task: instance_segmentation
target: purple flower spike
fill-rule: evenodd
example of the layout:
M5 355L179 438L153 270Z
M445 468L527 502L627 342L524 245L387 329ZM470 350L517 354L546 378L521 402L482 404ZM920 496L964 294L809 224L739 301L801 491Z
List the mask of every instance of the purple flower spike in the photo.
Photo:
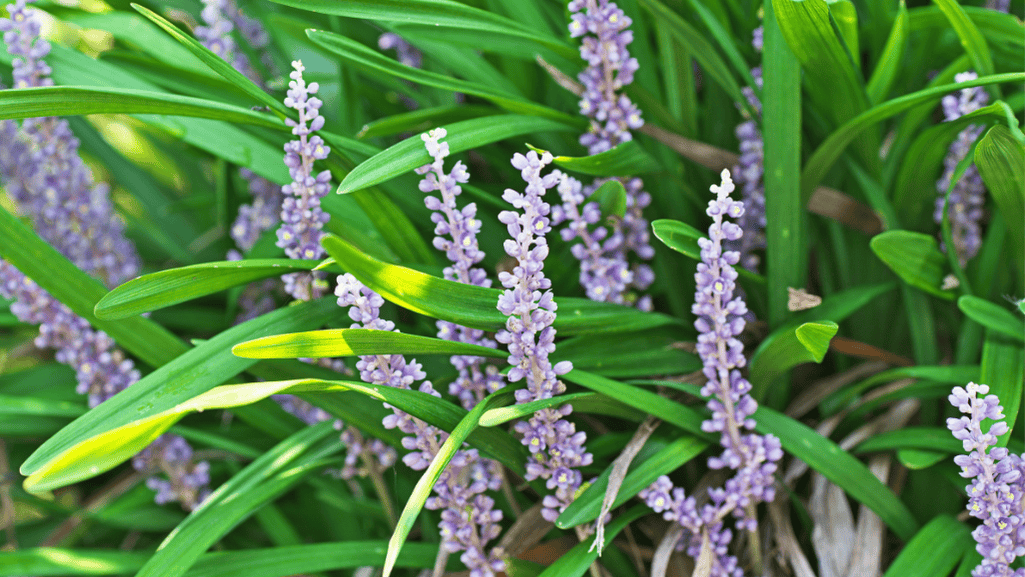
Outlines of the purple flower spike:
M1025 556L1025 467L1023 456L1011 453L1004 447L995 447L998 438L1009 430L998 397L989 393L989 386L969 383L966 388L955 387L947 400L966 416L947 419L947 425L955 438L962 441L965 454L956 456L953 461L961 468L961 476L973 481L967 486L969 514L983 521L972 533L977 543L976 549L983 557L983 561L972 573L973 577L1025 577L1025 569L1011 570L1010 565L1019 557ZM985 434L981 426L984 418L996 421Z
M415 172L425 176L419 186L423 193L439 192L441 197L427 196L424 203L432 212L432 221L436 224L434 246L445 253L452 265L444 269L444 278L465 284L490 288L491 282L484 270L476 266L485 256L479 247L476 236L482 224L476 217L476 205L472 202L460 210L455 200L461 193L460 183L466 183L469 177L462 162L456 163L448 175L444 171L444 160L449 153L448 144L440 141L448 134L443 127L421 135L429 154L435 159L433 163L418 168ZM482 357L456 355L450 359L460 374L449 388L449 393L459 398L464 408L470 410L488 394L504 387L504 379L495 366L484 362ZM444 339L496 348L497 344L480 330L468 328L445 321L437 321L438 336Z
M498 490L502 481L500 466L493 461L481 458L475 449L462 449L457 451L433 488L435 494L425 502L427 509L442 510L440 525L443 549L451 553L462 551L461 559L474 576L491 577L504 570L503 550L497 547L487 551L487 543L499 535L502 512L494 507L494 501L483 494L486 490ZM429 466L448 437L447 433L393 407L393 414L384 419L385 428L398 428L408 435L401 442L409 452L401 460L413 470L423 470ZM339 276L336 291L339 306L349 307L349 316L355 321L351 328L366 328L389 331L396 330L393 323L379 317L384 300L349 274ZM362 379L367 383L406 389L425 378L421 365L414 360L408 361L401 355L365 355L357 364ZM439 397L429 381L422 381L417 390Z
M254 83L262 86L262 80L250 62L248 57L240 50L231 34L237 27L240 33L253 48L264 49L269 42L269 37L258 21L243 14L233 0L203 0L204 7L201 13L205 25L196 27L195 35L204 46L229 63ZM269 61L265 56L264 61Z
M948 214L956 255L962 267L977 254L982 245L980 222L982 218L985 199L985 186L974 164L967 168L962 177L954 186L949 199ZM981 134L985 127L980 125L972 125L959 132L944 160L944 171L937 183L938 196L936 200L934 218L937 223L941 223L946 195L957 166L969 153L974 142ZM955 120L986 105L989 98L987 93L979 87L961 89L957 94L945 96L942 103L946 121ZM977 73L969 71L954 76L957 83L977 79Z
M752 416L758 404L749 394L751 386L738 370L746 364L742 343L736 338L744 328L747 309L741 297L734 297L737 273L733 266L739 263L740 255L737 251L723 251L723 241L738 241L745 232L737 225L724 220L724 216L739 219L746 211L743 203L733 200L730 195L735 189L728 170L722 170L722 184L710 187L717 199L710 201L706 213L713 218L708 237L700 239L701 262L697 265L695 303L691 310L696 316L695 326L699 333L697 349L704 365L704 374L709 380L700 393L710 398L707 405L713 415L701 425L705 432L720 432L720 443L724 449L720 456L708 458L708 466L713 469L731 468L736 472L721 488L709 489L710 502L699 509L693 496L686 496L682 488L674 488L668 477L663 476L639 494L650 506L668 520L679 523L685 530L684 547L694 559L700 555L703 541L707 538L715 554L711 575L739 577L743 575L736 558L726 553L733 534L722 522L731 512L736 518L737 529L754 530L757 526L755 505L774 499L773 476L782 453L780 441L774 436L749 433L756 426Z
M196 462L193 458L193 450L182 437L171 434L164 434L145 449L133 457L132 462L134 468L138 471L146 473L162 473L167 479L153 475L147 479L146 485L156 492L155 501L158 505L178 501L185 510L194 510L209 494L209 463L205 461Z
M726 245L728 249L737 251L741 254L740 265L749 271L756 272L761 260L755 251L763 250L766 246L765 230L766 224L764 186L764 147L763 138L756 118L749 118L735 129L740 146L739 164L732 169L737 183L742 185L742 199L745 209L744 213L737 222L745 232L742 238L736 241L728 241ZM749 104L760 115L762 110L760 101L751 87L744 87L742 91ZM757 50L761 52L763 33L763 27L757 27L754 32L753 44ZM758 87L762 87L762 75L760 66L750 70Z
M134 246L124 235L122 222L114 211L106 183L93 183L91 172L78 155L79 143L63 118L27 118L20 127L13 121L0 121L0 176L20 212L30 216L38 234L82 270L100 279L109 288L137 274L139 260ZM56 360L75 369L78 393L88 395L89 407L95 407L139 380L139 371L106 333L95 329L9 263L0 261L0 296L14 300L10 311L23 322L41 325L35 346L56 349ZM23 0L7 6L11 18L0 19L0 30L14 60L14 79L18 88L51 86L50 69L43 60L51 46L39 37L40 25ZM205 463L193 468L181 463L168 472L171 484L151 478L148 484L158 491L157 503L178 499L189 509L204 497L209 480ZM184 440L177 437L175 454L192 451Z
M378 39L378 45L381 50L390 50L394 49L399 62L407 66L414 68L421 68L423 55L407 41L397 34L388 32L381 35Z
M634 72L639 68L637 60L629 56L628 45L633 41L633 32L627 29L633 21L614 3L607 0L572 0L567 7L572 14L569 29L572 37L582 37L581 55L589 65L578 77L585 89L580 102L580 113L592 119L591 130L580 138L581 144L587 146L590 154L596 154L610 149L621 143L633 139L630 130L640 128L643 124L640 111L621 90L633 81Z
M558 170L542 177L541 170L553 160L551 154L546 152L540 157L533 150L526 155L515 154L512 163L527 184L524 194L508 188L502 197L518 210L501 212L498 219L506 225L511 238L504 245L508 255L518 261L513 271L499 273L499 279L506 289L498 299L497 309L509 317L505 328L496 335L497 341L508 345L510 369L508 376L509 382L526 381L526 388L515 392L517 403L550 398L565 392L565 386L557 377L572 370L572 363L564 361L552 366L548 355L555 350L554 340L556 332L553 328L557 307L550 289L551 281L544 276L543 267L549 249L544 235L550 230L549 218L550 208L541 198L564 177ZM553 521L572 501L582 479L577 468L591 464L593 456L585 450L586 434L575 430L575 425L565 419L573 410L567 403L558 408L538 410L530 420L517 422L515 430L524 436L523 442L532 453L527 465L526 479L543 478L554 493L544 498L542 514L546 520Z
M295 60L285 104L299 112L299 121L287 120L293 134L299 137L285 145L285 163L289 168L293 181L282 188L284 199L281 212L282 225L279 229L277 246L283 248L288 256L295 259L320 259L325 254L320 244L323 225L331 218L320 206L321 199L330 191L331 173L326 170L314 176L313 167L314 161L326 159L331 151L320 136L309 134L324 127L324 119L318 112L323 102L313 96L320 89L317 82L306 84L303 78L304 67L300 61ZM310 273L294 273L285 275L286 291L297 300L307 301L325 295L329 289L324 279Z

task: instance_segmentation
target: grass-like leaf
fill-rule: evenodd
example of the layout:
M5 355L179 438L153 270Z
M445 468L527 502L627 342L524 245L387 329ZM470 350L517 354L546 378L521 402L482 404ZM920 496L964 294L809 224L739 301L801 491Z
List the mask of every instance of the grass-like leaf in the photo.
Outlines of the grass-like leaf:
M1009 430L998 438L998 446L1006 446L1013 433L1020 439L1021 429L1019 427L1015 433L1015 425L1019 425L1018 416L1022 405L1025 386L1025 350L1019 340L1009 338L992 330L986 330L981 360L980 383L990 386L990 394L996 395L1000 400ZM983 425L983 430L988 430L993 422L988 420Z
M857 454L912 448L939 451L948 454L961 454L963 450L962 442L953 437L949 429L941 427L905 427L897 430L888 431L873 436L858 444L852 451Z
M452 78L445 75L402 65L355 41L338 34L317 30L308 30L307 34L311 41L326 50L362 68L395 76L414 83L483 98L502 108L514 113L550 118L580 129L585 124L583 119L535 103L519 96L476 83Z
M669 219L659 219L651 222L654 235L668 247L695 260L700 260L700 248L698 242L699 238L703 238L707 235L690 225L680 221Z
M987 300L971 295L964 295L958 299L957 303L960 310L971 319L987 328L1012 338L1020 342L1025 340L1025 320L1016 316L1008 310Z
M946 260L935 238L922 233L899 230L892 230L877 235L871 239L870 246L873 252L899 277L906 283L935 296L953 301L954 296L951 291L942 289Z
M196 562L207 549L259 508L275 498L310 474L317 472L331 462L324 459L341 450L342 446L330 422L325 422L300 430L262 455L212 493L169 535L136 575L136 577L181 577Z
M752 396L759 400L763 399L772 381L796 365L809 362L821 363L829 347L829 343L838 330L838 324L828 320L801 324L797 327L785 326L769 335L751 356L749 378L752 384Z
M972 549L972 541L969 528L949 515L941 515L932 519L927 525L917 532L890 566L883 577L930 577L949 574L964 554Z
M127 281L102 297L95 307L96 317L105 320L117 320L160 309L254 281L290 273L308 271L321 263L315 260L272 259L246 260L206 263L156 272Z
M588 539L575 546L542 572L538 577L581 577L598 557L598 549L592 546L593 539ZM622 513L605 527L605 536L606 542L611 541L623 529L630 523L651 511L645 504L639 504Z
M52 86L0 91L0 119L16 119L49 116L70 116L107 113L128 114L155 114L203 118L275 128L283 128L283 123L279 119L238 106L196 98L166 93L131 89L76 86Z
M370 329L326 329L322 330L269 336L241 343L233 347L232 354L244 358L272 359L277 358L319 358L361 355L409 354L415 355L436 354L480 356L496 358L504 358L508 356L507 352L483 346L399 332Z
M461 28L475 31L516 37L556 52L567 58L577 57L575 49L552 36L539 35L532 29L500 15L450 0L348 0L344 3L331 0L272 0L277 3L305 10L344 17L412 24L421 24L439 27Z
M989 75L994 73L994 66L990 50L984 37L956 0L932 0L947 17L965 49L975 69L979 75Z
M908 31L908 13L905 2L901 0L889 37L876 66L866 87L866 91L870 102L875 105L884 100L889 93L900 67L907 43Z
M363 254L347 243L332 235L326 235L321 242L325 249L340 266L387 300L414 312L464 326L496 331L505 326L506 317L495 308L501 291L446 280L397 265L385 263ZM554 325L561 335L608 331L622 332L675 324L680 322L666 315L642 312L628 307L576 298L556 298L560 310Z
M500 390L490 395L478 403L460 422L451 432L415 487L401 514L394 532L390 540L384 566L384 577L388 577L395 566L398 555L408 536L432 489L448 464L472 431L478 427L480 418L488 409L508 403L513 400L513 392L509 390Z
M21 472L26 475L25 488L30 491L45 491L97 475L128 459L151 442L181 417L188 408L188 402L252 366L255 361L235 357L229 352L233 344L256 337L316 327L340 312L332 297L272 312L227 330L165 364L116 396L77 419L41 445L22 465Z
M546 118L515 115L497 115L462 121L444 126L449 134L446 139L451 153L457 153L512 137L547 131L568 131L576 129L572 125ZM432 162L420 137L416 135L406 139L371 157L354 168L339 185L337 191L342 194L361 190L411 172L416 168Z
M998 125L991 128L976 145L975 160L978 171L999 209L997 213L1006 223L1011 242L1012 256L1009 260L1018 267L1019 281L1025 284L1022 278L1025 256L1025 227L1020 226L1025 220L1025 149L1021 138L1003 125Z
M658 171L660 167L656 160L645 151L636 140L632 140L620 144L609 150L593 155L580 157L554 156L553 163L569 171L592 176L607 177L612 176L635 175ZM530 145L530 148L541 154L545 151Z

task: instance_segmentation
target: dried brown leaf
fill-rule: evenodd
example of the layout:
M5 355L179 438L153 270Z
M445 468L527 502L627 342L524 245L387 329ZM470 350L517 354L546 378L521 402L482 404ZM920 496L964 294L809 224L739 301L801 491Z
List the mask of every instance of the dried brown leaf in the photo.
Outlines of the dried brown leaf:
M683 534L683 527L676 523L672 523L662 539L652 558L652 562L651 577L666 577L670 559L675 550L677 543Z
M589 551L596 548L600 557L604 543L604 532L605 520L611 509L629 469L630 464L637 454L661 422L650 415L638 428L633 436L613 463L612 469L600 512L595 525L595 538Z

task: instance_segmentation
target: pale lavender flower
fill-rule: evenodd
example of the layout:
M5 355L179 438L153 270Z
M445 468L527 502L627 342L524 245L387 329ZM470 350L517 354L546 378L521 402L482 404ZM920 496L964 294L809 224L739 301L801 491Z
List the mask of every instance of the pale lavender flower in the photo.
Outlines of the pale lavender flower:
M203 0L204 5L201 16L206 25L195 27L195 35L205 47L229 63L254 83L262 86L262 80L246 55L239 48L231 34L237 26L245 39L255 48L264 48L269 40L266 31L262 29L258 20L248 18L242 13L233 0Z
M474 576L491 577L505 568L502 549L496 547L486 552L486 544L500 533L501 510L494 508L494 500L482 494L487 490L497 490L502 482L497 463L481 458L475 449L465 448L457 451L433 488L435 493L424 505L430 509L442 509L440 528L443 548L450 553L462 551L461 559ZM398 429L408 435L402 439L403 447L410 451L401 460L413 470L423 470L429 466L448 437L447 433L392 406L393 414L384 419L385 427ZM364 355L357 364L363 382L409 390L415 382L422 381L417 390L436 396L441 396L425 378L421 365L414 360L408 361L401 355ZM349 307L349 316L355 321L351 327L390 331L396 330L394 323L379 317L383 299L349 274L339 276L336 290L339 306Z
M740 265L749 271L756 272L761 258L754 252L762 250L766 247L765 229L767 224L766 220L764 186L764 144L762 134L758 126L758 118L748 118L736 127L735 133L740 145L739 164L733 167L733 174L737 183L742 185L742 200L745 210L736 223L745 231L743 235L738 241L728 241L726 245L728 249L738 251L741 256ZM744 87L742 91L747 101L760 117L762 109L761 103L752 87ZM762 48L763 28L757 27L754 32L752 43L759 52ZM762 87L763 80L760 66L750 70L758 88Z
M1011 570L1010 565L1019 557L1025 556L1025 463L1022 456L1011 453L1004 447L996 447L997 438L1009 431L998 396L990 394L988 385L969 383L966 388L954 387L947 400L966 416L947 419L947 425L955 438L962 441L965 454L956 456L955 463L962 468L960 475L973 481L967 486L969 514L983 521L972 533L977 543L976 549L983 557L983 561L972 573L973 577L1025 577L1025 569ZM996 421L985 434L981 428L984 418Z
M154 475L147 479L146 486L156 492L155 503L160 504L177 501L187 510L192 510L209 495L209 464L205 461L195 462L192 448L182 437L169 433L161 436L145 449L133 457L132 464L137 471ZM156 476L162 472L163 476Z
M982 218L985 199L985 186L976 166L972 164L966 170L951 192L947 209L956 255L962 267L977 254L982 244L980 222ZM934 219L938 223L942 222L945 199L957 166L969 153L974 142L981 134L985 127L980 125L971 125L960 132L952 144L944 161L944 171L937 183L938 196L935 205ZM953 121L988 104L988 94L980 87L961 89L958 93L944 97L942 104L946 121ZM978 78L976 72L968 71L955 76L955 82L964 82Z
M1008 13L1010 8L1010 0L986 0L985 5L986 8L1006 13Z
M600 219L596 203L583 204L585 199L608 180L599 178L581 192L575 179L560 187L563 204L554 208L552 218L554 226L569 220L571 224L561 233L566 241L578 238L583 242L573 248L574 254L581 262L581 283L591 300L624 304L634 303L643 310L652 310L650 297L638 297L631 289L646 290L654 280L652 269L646 263L630 264L628 258L632 252L645 261L654 256L647 219L643 218L643 209L651 203L650 195L643 191L643 181L638 178L620 178L626 190L627 209L623 217L611 216L608 228L598 226L588 232ZM581 113L591 119L591 129L579 139L592 155L603 152L632 139L631 131L644 125L639 110L621 90L632 81L639 62L630 56L627 47L633 40L633 32L627 29L633 21L614 3L603 0L573 0L567 5L572 14L569 29L572 37L582 37L580 53L589 66L577 76L585 89L579 106Z
M633 139L630 130L639 128L644 124L639 110L621 90L633 81L634 72L640 67L637 60L629 56L628 45L633 41L633 32L627 29L633 21L614 3L607 0L572 0L568 6L572 18L569 28L572 37L582 37L581 55L589 66L577 76L585 89L579 104L581 113L592 119L591 130L580 138L581 144L587 146L590 154L596 154L612 148L621 143Z
M326 159L331 151L320 136L309 134L322 128L325 121L318 111L323 102L314 96L319 91L319 84L314 82L307 85L303 78L304 67L300 61L295 60L285 104L299 112L299 121L287 120L293 134L299 138L286 144L284 160L289 169L293 181L282 188L284 199L281 212L282 223L277 232L278 238L277 246L283 248L288 256L295 259L318 259L323 257L324 251L320 244L323 226L331 217L321 209L320 201L330 190L331 171L325 170L314 176L313 167L314 161ZM298 300L305 301L322 296L329 290L326 281L315 273L292 273L285 276L286 291Z
M445 253L452 264L443 270L445 279L481 287L491 287L491 282L485 270L476 266L484 257L476 238L482 223L476 219L476 203L469 203L462 209L457 208L456 199L461 193L460 183L466 183L469 177L462 162L457 162L447 175L444 171L444 160L449 154L448 143L440 142L448 133L443 127L422 135L428 152L434 159L432 163L418 168L415 172L425 176L418 186L423 193L439 192L441 197L427 196L424 203L432 212L431 219L436 224L434 246ZM460 374L449 388L450 394L459 398L463 407L469 410L488 394L504 387L504 380L495 366L484 362L482 357L455 355L450 360ZM437 321L439 338L496 348L497 344L481 330L468 328L445 321Z
M551 154L546 152L540 157L532 151L525 155L515 153L512 163L527 184L524 194L508 188L502 197L517 210L500 212L499 220L506 225L511 238L504 242L505 252L517 262L511 273L502 271L498 278L505 288L497 303L498 310L508 317L505 328L496 334L496 341L508 345L510 369L507 375L509 382L526 381L526 388L517 390L514 396L519 404L551 397L565 393L565 385L557 378L573 369L570 361L563 361L553 366L548 357L554 350L556 305L549 281L542 272L549 249L545 236L551 229L549 219L550 207L542 198L547 189L554 187L564 176L557 170L542 177L541 170L553 160ZM527 421L520 421L515 426L532 455L526 467L526 480L543 478L554 493L543 498L542 516L552 522L571 503L583 479L577 468L591 464L593 457L585 450L586 433L576 431L574 424L565 419L573 410L570 404L539 410Z
M414 68L422 68L422 53L414 47L407 41L396 33L387 32L380 35L378 39L378 45L381 50L395 50L398 61L407 66Z
M76 265L111 288L137 273L139 260L133 244L123 235L123 224L113 209L105 183L93 183L92 174L78 155L79 143L64 119L49 117L25 119L20 132L15 122L5 121L0 128L0 175L20 211L31 216L37 233ZM107 334L96 330L9 263L0 261L0 296L15 300L9 310L25 323L40 324L40 333L34 342L38 348L56 348L56 360L75 368L78 393L87 395L92 408L136 382L141 374ZM40 25L23 0L7 6L10 18L0 19L0 29L14 58L14 76L17 88L51 86L50 70L43 60L51 46L39 36ZM172 480L164 482L153 481L159 503L178 499L189 509L199 501L208 482L205 463L180 462L167 472ZM175 445L192 453L183 439Z
M668 520L679 523L686 530L684 545L690 555L698 557L704 537L709 539L715 554L711 575L739 577L743 574L735 558L726 552L733 534L722 522L732 512L738 529L754 530L757 526L755 505L774 498L773 474L782 455L780 442L775 436L744 433L753 430L755 423L752 416L758 405L750 395L751 386L738 370L746 364L742 343L737 339L745 324L746 306L741 297L734 297L737 274L734 265L738 264L740 256L736 251L723 251L723 241L740 239L744 231L737 225L723 220L725 216L740 218L745 206L729 196L735 189L728 170L722 170L722 184L710 188L717 195L705 212L714 219L707 238L700 239L701 257L695 277L697 288L692 312L697 316L695 326L699 332L697 350L704 364L703 372L709 380L700 392L709 398L707 405L713 415L701 425L704 431L720 433L721 454L708 460L711 469L731 468L737 473L722 487L708 490L710 502L700 507L693 496L687 497L682 489L674 488L668 477L663 476L641 493L641 497Z

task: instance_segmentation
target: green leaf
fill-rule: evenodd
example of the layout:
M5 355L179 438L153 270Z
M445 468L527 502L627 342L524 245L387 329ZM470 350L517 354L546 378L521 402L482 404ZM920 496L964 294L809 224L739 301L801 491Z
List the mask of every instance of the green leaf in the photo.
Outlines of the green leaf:
M331 462L324 459L341 450L342 445L330 422L323 422L313 426L303 428L262 455L212 493L168 536L135 577L179 577L185 574L207 549L259 508L277 497L308 475L321 469Z
M980 369L978 365L959 365L925 366L920 365L909 367L900 367L883 371L869 378L847 387L825 398L820 404L820 410L824 415L829 416L848 406L858 397L869 389L877 385L888 383L904 378L919 379L949 384L963 384L973 381L978 382L980 378Z
M364 125L358 134L359 139L393 135L405 132L422 133L438 125L498 114L502 112L489 106L461 104L457 105L418 109L373 120Z
M459 423L451 432L415 487L401 514L389 543L388 550L384 566L384 577L388 577L395 565L399 553L427 499L430 495L432 489L451 460L472 431L477 428L481 416L492 407L503 405L513 401L513 392L509 390L501 390L491 394L476 405Z
M236 551L221 551L204 554L187 573L185 577L235 577L243 574L249 577L277 577L290 574L310 574L338 569L349 569L367 566L381 566L384 562L387 546L386 541L347 541L341 542L284 546L267 549L248 549ZM422 569L433 568L437 556L438 544L426 543L409 543L396 560L396 566ZM449 570L456 570L450 563Z
M1009 260L1016 263L1020 277L1025 256L1025 227L1021 226L1025 219L1025 150L1021 140L1005 126L997 125L990 129L976 145L975 160L979 173L998 208L997 212L1007 225L1011 241L1012 256Z
M638 4L653 16L654 20L664 23L669 32L699 64L702 70L726 92L734 102L746 103L746 99L742 95L740 88L729 68L712 45L706 39L704 35L688 22L658 0L639 0Z
M327 252L343 268L384 299L417 313L469 327L496 332L505 326L506 318L496 308L501 290L480 287L445 280L401 266L385 263L363 254L347 243L332 235L325 235L321 242ZM560 310L553 326L563 335L608 331L632 331L680 323L677 319L657 313L646 313L628 307L576 298L556 298Z
M900 230L890 230L877 235L870 240L870 247L877 257L906 283L935 296L953 301L954 295L951 291L941 289L943 282L946 259L939 249L938 243L934 237L922 233Z
M1015 434L1015 425L1020 425L1018 417L1022 405L1025 385L1025 350L1019 341L1013 340L991 330L987 330L982 353L980 379L977 383L989 385L991 394L996 395L1000 400L1009 430L998 438L998 446L1005 447L1013 434L1019 439L1021 434L1020 427ZM988 431L993 421L987 420L981 430Z
M625 503L647 487L659 477L670 473L696 457L710 445L706 442L689 435L668 442L657 438L651 438L636 456L613 504L613 509ZM567 529L596 520L599 514L612 470L611 463L596 480L590 482L587 486L560 515L555 523L558 528Z
M104 320L117 320L156 310L259 280L296 272L310 271L321 262L314 260L273 259L254 259L248 260L215 262L165 270L135 278L120 285L101 298L94 308L97 318Z
M26 490L37 492L63 486L108 470L128 459L155 439L187 410L189 401L252 366L256 362L235 357L229 351L235 343L261 336L316 327L341 312L332 297L281 309L226 330L160 367L114 397L89 411L42 444L22 465L21 472L28 477L24 483Z
M452 154L524 134L548 131L575 131L575 126L545 118L514 115L496 115L458 122L443 127L449 132L445 140ZM420 137L416 135L408 138L375 155L358 165L343 180L337 189L340 194L354 192L411 172L416 168L432 162Z
M346 37L326 31L308 30L307 35L315 44L362 68L392 75L415 83L486 99L498 106L511 112L552 119L580 130L587 122L579 116L572 116L545 106L540 105L519 96L505 92L497 91L490 87L467 81L456 79L445 75L406 66Z
M821 363L827 351L831 340L838 330L838 325L830 320L804 323L796 327L785 326L771 333L753 353L751 358L749 379L753 386L752 395L759 401L765 396L772 381L796 365L809 362Z
M972 541L968 527L948 515L941 515L932 519L927 525L917 532L889 567L883 577L930 577L949 574L964 554L972 549Z
M893 85L900 67L907 43L909 17L905 2L901 0L898 11L885 46L869 81L866 89L869 100L872 104L877 104L885 99Z
M554 356L559 360L570 360L574 367L611 378L636 378L654 375L683 374L698 370L702 367L700 359L694 354L681 350L680 344L690 337L674 326L633 332L608 334L602 333L585 334L560 342Z
M1025 73L1008 73L980 77L975 80L952 84L947 84L921 90L884 102L869 109L849 120L830 134L809 157L802 172L801 181L802 198L807 200L826 174L848 145L858 134L879 122L927 102L936 102L949 93L966 88L991 84L1021 82L1025 81Z
M1025 341L1025 320L1016 316L1008 310L987 300L970 295L964 295L958 299L957 303L960 310L971 319L987 328L1020 341Z
M796 314L784 326L794 327L807 322L813 322L818 319L823 319L839 323L864 306L897 287L893 281L874 285L860 286L834 293L828 296L824 297L821 304L813 308Z
M846 26L833 27L837 21L830 11L835 4L828 4L823 0L773 0L772 4L779 26L788 45L804 70L807 89L811 101L830 119L834 126L838 126L870 107L858 66L852 61L852 54L857 54L855 46L851 46L836 32L844 30ZM879 164L877 137L873 135L859 135L857 152L860 160L868 168Z
M784 450L822 474L856 500L872 509L897 536L904 540L911 539L918 527L914 517L901 500L862 463L830 440L809 427L767 407L761 406L753 416L757 423L756 430L762 434L770 433L779 438Z
M699 230L683 222L670 219L660 219L652 221L652 228L654 235L668 247L695 260L700 260L700 249L698 240L707 236Z
M232 354L244 358L271 359L276 358L322 358L361 355L410 354L415 355L436 354L480 356L495 358L504 358L508 356L507 352L483 346L411 334L371 329L326 329L322 330L269 336L241 343L233 347Z
M3 552L0 556L0 576L9 577L32 575L37 577L71 575L106 575L130 573L139 569L151 554L144 552L105 550L91 550L42 547Z
M581 577L598 558L598 552L596 547L592 547L592 538L578 544L543 571L539 577ZM626 511L606 526L605 533L606 542L611 542L628 524L649 513L651 509L644 504L640 504Z
M899 462L910 470L919 470L926 469L945 459L950 459L949 455L944 453L929 450L913 449L899 449L895 452Z
M268 94L219 56L215 54L196 40L179 29L173 24L147 8L138 4L132 3L134 9L153 22L173 37L211 69L257 102L269 107L273 111L282 119L288 117L290 112L286 106L276 98Z
M658 162L643 149L637 141L631 140L620 144L609 150L593 155L578 157L554 156L553 163L569 171L591 176L607 177L637 175L661 170ZM532 149L540 154L546 151L527 144Z
M961 454L963 450L962 442L954 438L949 429L940 427L905 427L899 430L887 431L874 435L857 445L852 451L857 454L904 449L922 449L936 451L948 454Z
M587 198L588 201L594 201L598 202L601 214L607 216L615 216L622 218L625 214L627 206L627 194L625 188L620 180L616 179L612 179L604 183Z
M467 29L480 33L497 34L516 37L557 52L567 58L576 58L576 50L553 37L536 35L533 29L497 14L449 0L348 0L344 3L331 0L272 0L277 3L309 11L351 18Z
M989 48L984 37L958 3L954 0L932 0L947 17L966 51L973 64L973 68L981 75L990 75L994 73L994 66Z
M156 114L205 118L282 129L283 125L280 120L246 108L203 99L166 93L122 88L110 88L79 86L51 86L0 91L0 119L16 119L49 116L71 116L108 113L119 114Z

